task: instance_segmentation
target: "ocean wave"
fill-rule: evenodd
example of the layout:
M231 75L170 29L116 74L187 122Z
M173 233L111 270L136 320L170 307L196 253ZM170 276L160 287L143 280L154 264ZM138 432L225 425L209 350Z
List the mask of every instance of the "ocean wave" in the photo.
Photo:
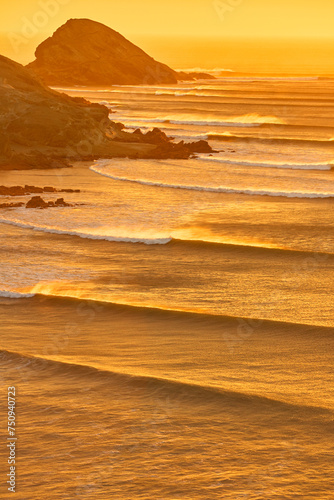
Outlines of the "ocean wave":
M206 73L210 74L219 73L229 72L234 73L234 70L226 68L216 68L210 69L198 67L194 67L196 68L178 69L176 71L188 73Z
M213 140L227 142L240 142L238 141L253 142L276 144L284 144L293 145L293 144L305 146L325 146L333 148L333 139L316 139L285 137L277 138L279 137L261 137L241 135L235 135L228 132L222 133L209 132L205 135L207 140Z
M206 324L210 321L234 328L236 323L240 323L240 320L249 324L267 327L271 331L277 330L284 331L288 329L292 329L296 332L303 333L312 332L319 336L320 333L333 335L333 327L318 324L281 321L272 319L268 319L249 317L232 316L199 310L176 308L149 304L145 306L141 303L118 301L112 299L108 299L104 296L88 297L75 286L71 291L61 289L61 283L57 282L55 283L39 283L30 290L31 297L26 297L34 301L39 301L41 298L43 305L47 300L55 304L84 302L91 303L99 303L105 307L111 308L115 313L128 313L132 315L135 313L148 315L152 318L154 316L164 319L170 318L188 321L196 321L197 325L201 320ZM322 256L326 259L326 254ZM175 240L177 244L179 240Z
M79 237L84 239L101 240L115 242L136 243L140 243L148 245L162 245L166 244L171 241L171 237L165 238L151 238L125 237L109 235L102 235L91 233L84 233L77 231L65 230L43 227L16 221L12 221L7 219L0 219L0 223L16 226L25 229L31 229L37 231L54 234L61 235L66 235Z
M258 196L284 197L291 198L334 198L334 193L291 192L249 189L243 188L216 187L193 185L169 184L156 181L150 181L142 179L132 179L125 177L121 177L104 172L101 168L92 167L89 169L100 175L119 181L131 182L150 186L168 188L211 192L220 193L242 194Z
M80 237L88 239L115 242L154 245L178 244L209 247L213 246L230 247L235 249L262 250L299 253L303 255L309 254L311 257L323 255L327 257L333 255L333 253L324 251L312 251L295 248L286 248L272 243L246 242L217 240L217 238L210 239L210 235L200 239L188 237L183 237L176 234L166 238L142 238L140 239L128 237L122 237L88 234L81 235L75 232L63 230L56 230L45 227L39 227L32 225L24 224L20 222L7 220L0 220L0 223L4 223L10 225L43 232L60 235ZM41 289L38 287L33 289L28 293L12 292L0 290L0 297L15 298L28 298L33 297L36 293L41 293Z
M282 120L275 116L263 116L256 114L249 114L233 118L227 118L224 120L186 120L176 119L172 117L156 118L143 118L139 117L125 118L120 119L124 122L139 123L168 123L178 125L205 126L246 127L258 127L263 125L272 124L282 125L286 124Z
M281 169L304 170L330 170L333 168L334 164L330 163L313 163L309 164L287 163L261 162L257 162L237 160L228 160L223 157L210 157L202 155L198 158L202 160L216 162L224 164L236 165L254 167L276 168Z
M102 101L100 102L99 103L99 104L104 106L110 109L114 108L115 106L109 102L107 101Z
M221 82L258 82L272 82L276 81L281 82L285 81L288 82L304 82L315 81L319 80L319 76L301 77L303 76L297 77L287 77L279 76L281 77L273 76L259 76L253 75L255 76L244 76L236 77L238 76L229 77L225 77L220 79Z
M190 382L172 378L149 375L134 375L130 373L116 371L98 367L88 364L70 362L64 359L34 356L6 350L0 350L0 360L3 365L14 363L16 367L28 368L32 370L41 372L50 371L55 375L69 378L80 378L87 377L99 383L105 380L108 384L125 385L131 387L142 389L147 393L152 392L155 396L164 394L182 398L189 401L200 398L202 403L232 404L251 408L255 411L261 410L265 412L293 412L295 417L300 413L301 419L306 413L319 414L325 416L332 416L332 411L323 407L287 402L282 400L255 394L230 390L220 387Z
M152 90L156 89L169 90L176 90L174 91L183 90L191 90L194 88L192 87L182 87L181 85L177 86L167 87L169 86L159 85L149 85L145 86L141 85L142 86L126 85L118 85L116 86L122 89L125 88L131 88L135 90L140 89L147 89Z
M282 255L298 255L303 258L316 259L319 265L330 257L334 256L334 252L315 250L314 251L305 249L288 247L284 247L274 243L258 242L246 242L231 240L219 240L214 237L207 236L201 239L193 238L183 238L178 236L171 239L170 245L177 244L190 245L192 246L209 248L212 247L219 247L230 248L236 251L257 252L270 252L271 255L276 252L280 253Z
M0 290L0 298L22 299L25 298L31 298L35 296L35 294L31 293L23 293L6 291Z
M175 92L167 91L156 91L155 94L157 96L167 95L172 96L176 96L174 97L181 96L197 96L197 94L191 93L194 89L191 89L191 91L173 91Z

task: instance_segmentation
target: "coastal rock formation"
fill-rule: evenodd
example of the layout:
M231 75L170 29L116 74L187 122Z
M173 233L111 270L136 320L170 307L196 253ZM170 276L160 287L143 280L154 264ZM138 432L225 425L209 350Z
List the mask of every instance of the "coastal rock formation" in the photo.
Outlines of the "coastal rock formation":
M23 196L32 194L45 193L57 193L55 192L64 193L80 193L80 189L55 189L57 188L47 186L43 188L32 186L27 185L23 186L12 186L8 187L6 186L0 185L0 196Z
M39 45L35 52L36 60L27 66L36 73L45 84L54 86L77 85L107 86L116 84L121 85L127 84L131 85L152 84L170 84L177 83L178 77L177 73L166 65L156 61L141 49L129 41L119 33L101 23L86 19L70 19L51 36Z
M11 169L15 166L41 168L51 167L68 166L70 159L80 159L89 154L102 154L108 146L109 141L106 136L106 130L111 124L108 117L109 111L106 107L91 103L80 98L72 98L64 94L60 94L44 86L24 67L0 55L0 169L10 165Z
M133 133L130 134L125 131L119 131L118 137L118 141L130 142L133 141L145 144L149 144L156 145L156 149L154 150L153 157L150 153L146 158L163 159L173 158L174 159L187 159L195 153L211 153L215 152L207 142L202 140L190 143L185 143L183 140L178 143L174 143L172 137L168 137L165 133L158 128L155 128L151 131L149 131L144 134L140 129L136 129ZM139 158L135 155L129 155L130 158Z
M27 208L46 208L48 207L48 203L43 200L40 196L34 196L27 202L26 207Z
M63 197L58 199L55 202L51 201L47 202L39 196L35 196L30 199L26 204L24 202L8 203L4 203L0 204L0 209L7 208L19 208L24 206L28 209L35 208L41 209L61 207L71 207L72 205L64 201Z
M47 202L43 200L44 199L39 196L34 196L36 197L33 197L27 202L26 207L27 209L34 208L44 209L54 207L69 207L73 205L71 205L64 201L63 197L58 199L54 202Z
M147 159L188 158L197 150L197 142L190 146L183 143L175 144L164 133L157 129L146 134L126 132L124 125L109 120L109 109L102 105L91 103L82 98L74 98L50 89L36 79L29 70L9 59L0 55L0 169L12 168L55 168L69 166L71 161L118 157L143 158Z
M4 203L0 204L0 209L7 208L18 208L24 206L24 203L22 202L18 202L16 203Z

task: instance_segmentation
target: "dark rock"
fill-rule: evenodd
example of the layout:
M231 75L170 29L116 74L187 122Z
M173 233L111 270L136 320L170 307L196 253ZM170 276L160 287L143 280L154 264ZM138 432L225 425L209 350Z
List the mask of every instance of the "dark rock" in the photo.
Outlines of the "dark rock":
M48 207L48 203L47 203L39 196L34 196L27 202L26 207L27 209L34 208L44 209Z
M43 193L43 188L41 188L34 186L24 185L25 194L32 194Z
M80 189L61 189L56 192L72 193L80 193Z
M133 135L138 135L142 137L143 137L143 134L141 130L140 129L136 129L133 133Z
M60 207L70 207L71 205L65 202L63 198L60 198L55 201L55 206Z
M6 203L0 204L0 208L18 208L24 206L24 204L23 202L20 202L16 203Z
M5 195L10 196L21 196L25 194L25 189L22 187L18 186L15 186L7 188L7 192L4 193Z
M114 122L114 128L116 131L120 131L124 129L125 127L125 125L119 122Z
M80 193L80 189L57 189L53 187L46 187L42 188L34 186L26 185L24 187L18 186L14 186L10 187L2 186L0 184L0 195L7 196L21 196L33 194L44 193L53 193L57 192L74 193Z
M144 142L152 144L157 144L168 143L172 140L165 133L158 128L155 128L151 131L149 131L145 134L143 134L143 138Z
M189 143L186 145L191 151L199 153L212 153L213 150L212 149L208 142L203 140L200 140L200 141Z
M14 168L53 168L66 167L70 165L70 159L83 159L91 154L100 156L110 145L106 132L113 127L113 123L109 119L109 110L104 106L93 104L83 99L72 98L64 94L58 93L44 86L25 67L0 55L0 169L5 168L10 165Z
M36 196L30 199L26 205L26 208L37 208L42 209L60 207L68 207L73 206L69 204L62 198L57 199L54 203L53 201L45 202L40 196Z

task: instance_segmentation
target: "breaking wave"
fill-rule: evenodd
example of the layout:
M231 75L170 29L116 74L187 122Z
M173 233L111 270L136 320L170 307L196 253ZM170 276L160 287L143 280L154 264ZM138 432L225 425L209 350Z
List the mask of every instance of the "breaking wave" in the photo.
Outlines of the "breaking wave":
M299 164L297 163L283 163L247 161L237 160L228 160L221 157L220 158L216 157L200 156L201 160L216 162L225 164L246 166L253 167L277 168L280 169L305 170L331 170L334 164L330 163Z
M175 184L170 184L156 181L152 181L141 179L133 179L125 177L122 177L110 174L103 171L103 167L92 167L89 168L96 173L114 180L121 181L132 182L144 185L159 187L178 189L201 191L220 193L245 194L249 195L278 197L297 198L334 198L334 193L299 192L259 190L248 189L246 188L241 189L222 186L213 187L211 186L187 185Z
M251 127L256 127L267 124L276 124L281 125L286 123L275 116L263 116L256 114L248 114L242 116L231 118L227 118L224 120L190 120L174 119L173 117L155 118L143 118L139 117L127 118L122 118L122 122L129 122L133 123L137 121L143 123L168 123L178 125L206 126Z
M106 235L100 234L88 233L77 231L66 230L44 227L38 226L17 221L13 221L5 219L0 219L0 223L16 226L25 229L31 229L37 231L54 234L76 236L84 239L101 240L115 242L136 243L140 243L148 245L163 245L171 241L171 237L159 238L127 237L123 236Z

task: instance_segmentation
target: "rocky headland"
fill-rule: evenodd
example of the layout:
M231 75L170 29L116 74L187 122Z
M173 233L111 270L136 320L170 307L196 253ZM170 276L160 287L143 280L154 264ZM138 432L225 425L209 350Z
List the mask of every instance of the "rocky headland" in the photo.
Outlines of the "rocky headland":
M45 84L54 86L63 85L91 85L96 86L132 84L131 85L164 83L169 84L177 83L178 77L177 73L166 65L156 61L141 49L129 41L119 33L101 23L86 19L70 19L51 36L38 46L35 53L36 60L27 66L41 78Z
M89 86L134 85L167 84L175 84L180 80L192 80L202 78L215 78L205 73L191 73L177 72L166 65L155 60L119 33L104 24L87 19L70 19L51 36L40 44L37 48L35 54L36 59L27 66L46 84L52 86L74 85Z
M92 103L82 98L74 98L47 88L28 68L0 55L0 169L27 168L55 168L69 166L74 161L104 158L123 157L153 159L188 158L197 152L208 152L213 151L205 140L186 145L183 141L176 143L157 128L144 134L139 131L128 133L123 125L109 120L110 110L105 106Z

